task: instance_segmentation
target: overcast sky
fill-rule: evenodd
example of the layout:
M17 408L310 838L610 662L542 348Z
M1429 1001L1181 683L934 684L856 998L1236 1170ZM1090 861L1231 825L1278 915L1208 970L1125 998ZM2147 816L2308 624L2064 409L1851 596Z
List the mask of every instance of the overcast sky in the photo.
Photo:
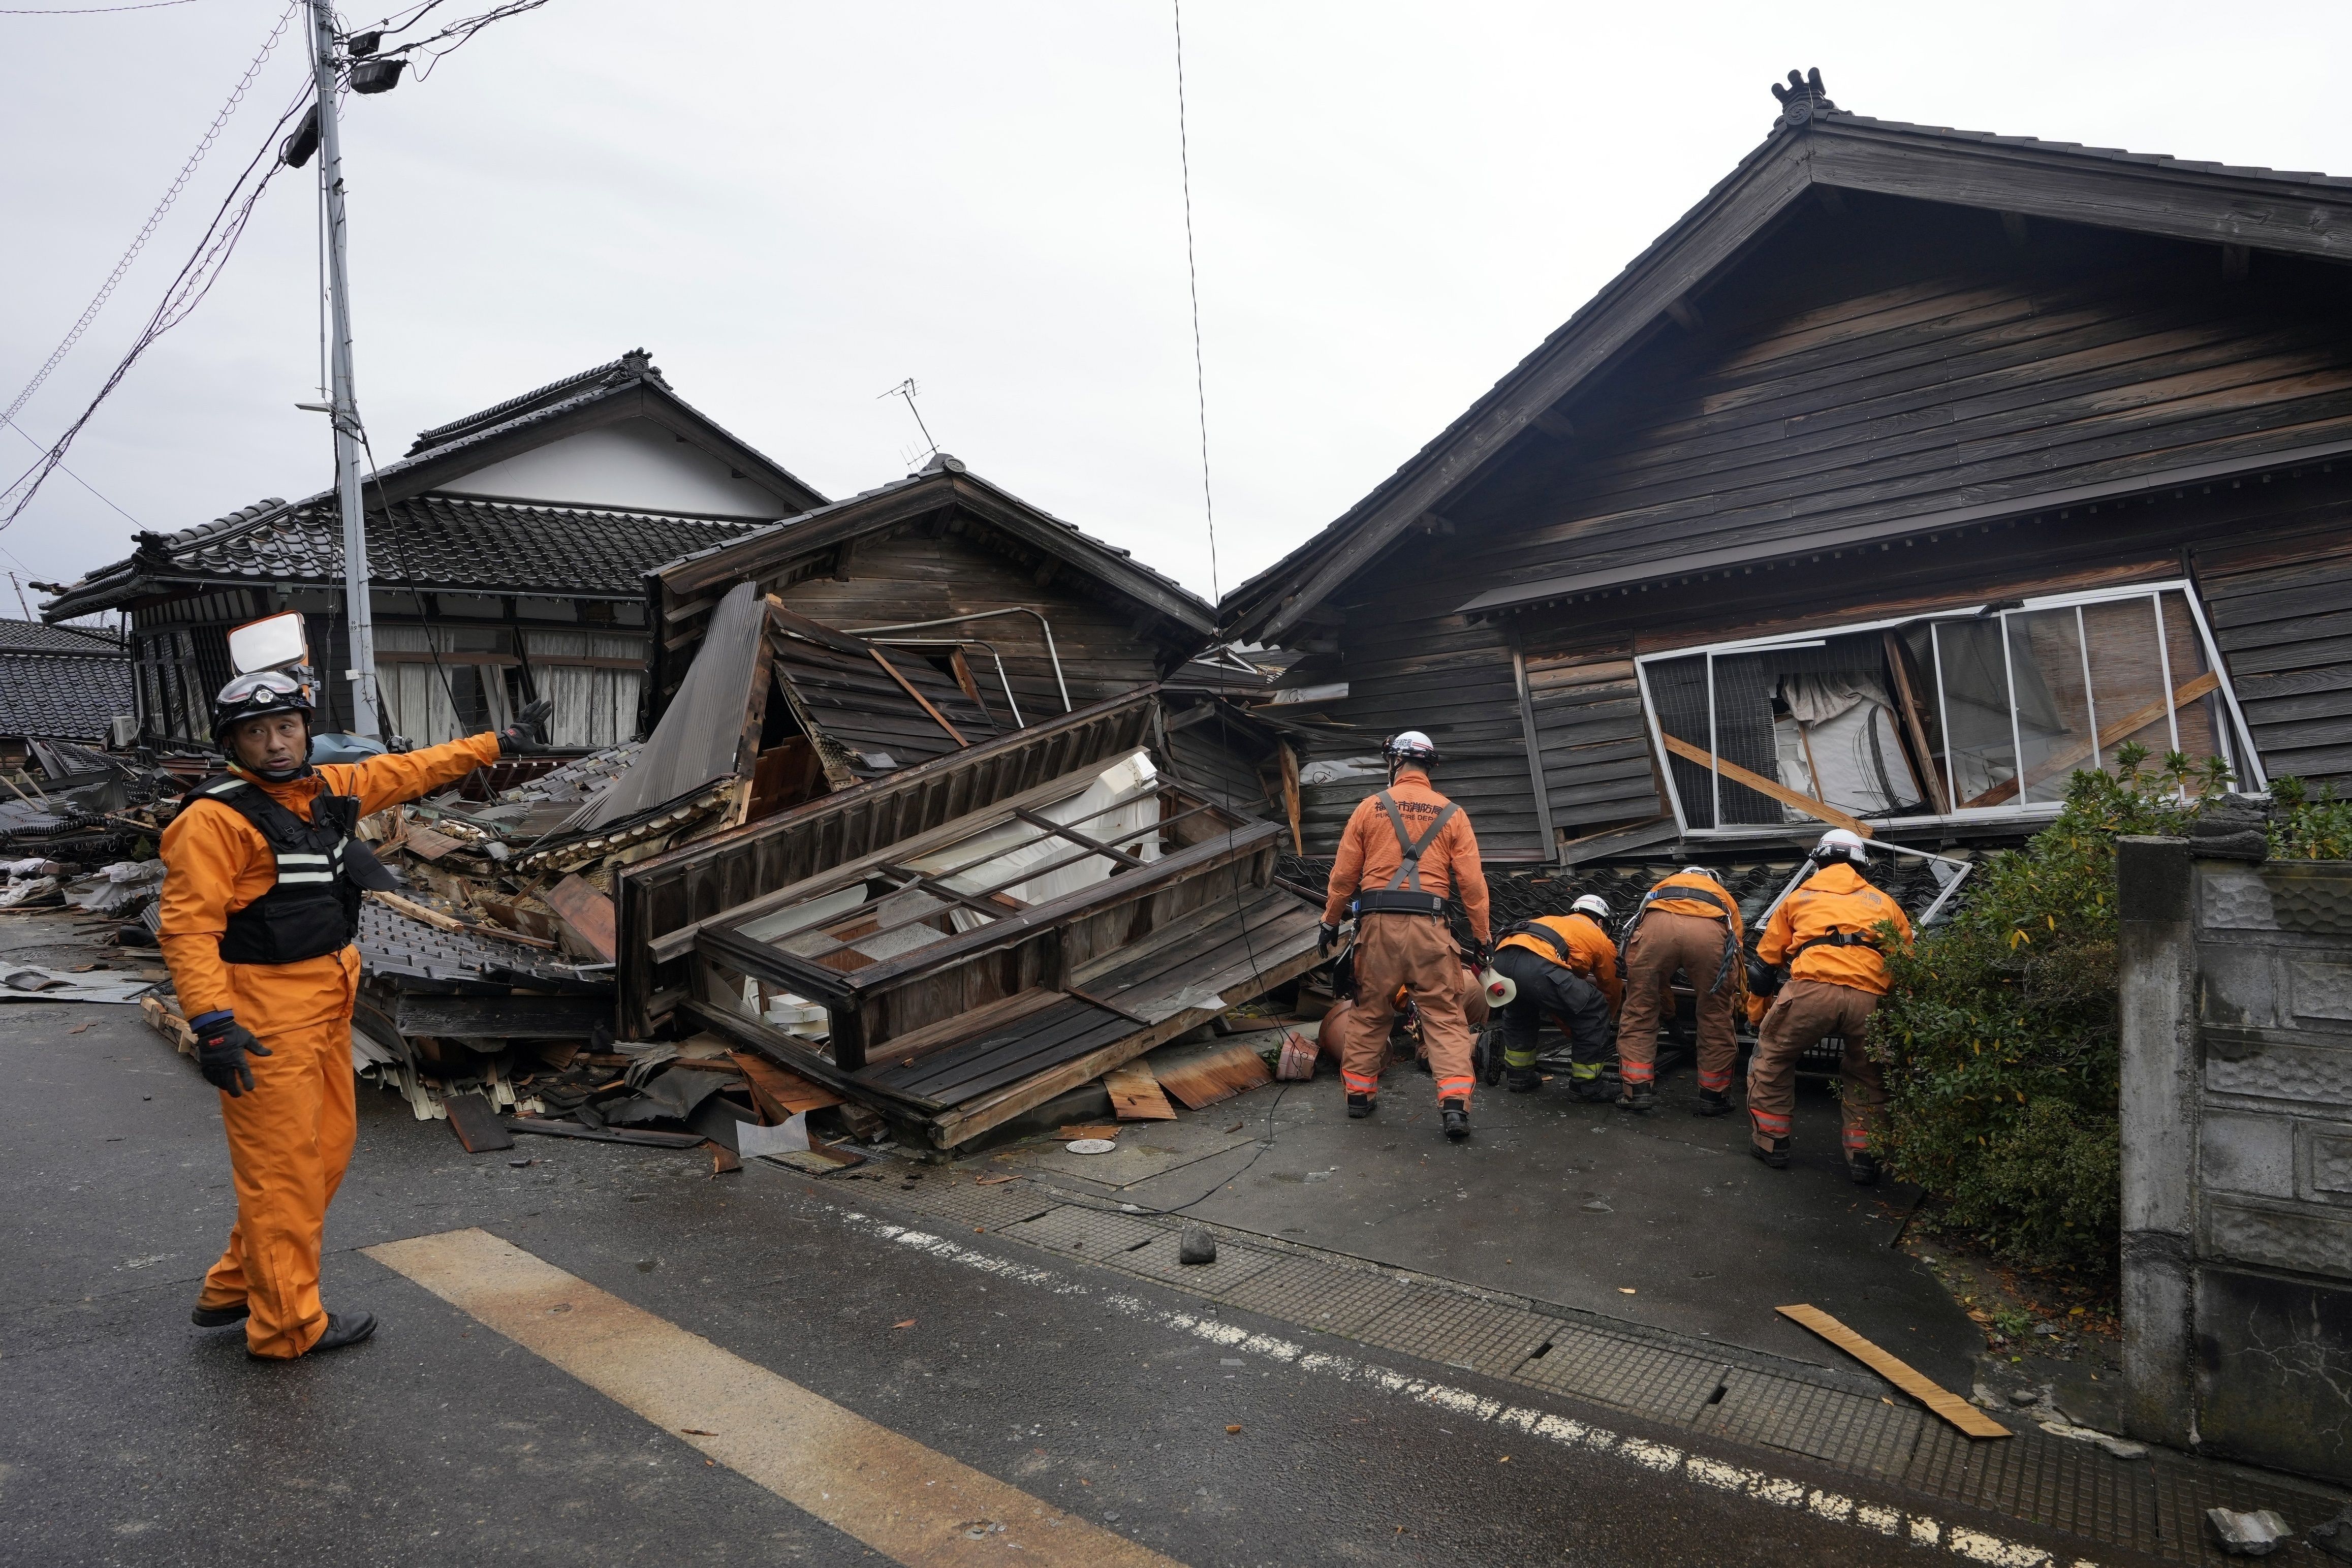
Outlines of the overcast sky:
M644 344L684 398L828 494L845 495L904 473L918 434L903 405L877 395L912 375L933 435L978 472L1209 593L1168 3L554 3L499 26L390 95L349 100L346 137L359 398L385 461L416 432ZM1261 569L1350 505L1454 417L1762 140L1777 110L1767 86L1791 67L1820 67L1839 106L1878 116L2236 163L2352 174L2352 122L2341 102L2352 5L2241 3L1565 5L1187 0L1182 19L1221 585ZM127 553L132 526L177 531L258 499L326 489L331 462L324 422L291 405L318 395L315 165L274 184L219 285L192 319L152 349L83 434L62 473L0 541L0 570L63 581ZM78 16L0 16L0 408L44 360L123 250L280 13L282 0L194 0L163 8ZM307 68L299 24L97 324L18 418L46 442L101 384ZM5 483L37 448L0 429Z

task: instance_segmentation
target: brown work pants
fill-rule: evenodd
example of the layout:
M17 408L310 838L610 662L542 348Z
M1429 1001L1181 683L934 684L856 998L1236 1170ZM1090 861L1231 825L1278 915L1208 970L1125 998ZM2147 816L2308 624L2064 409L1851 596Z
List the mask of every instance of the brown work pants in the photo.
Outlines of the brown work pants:
M1623 1007L1619 1026L1618 1045L1622 1079L1628 1085L1653 1081L1661 1015L1675 973L1682 971L1696 994L1699 1087L1720 1093L1729 1088L1737 1056L1731 984L1717 990L1726 950L1726 925L1721 920L1653 910L1642 917L1626 952Z
M1472 1035L1464 1015L1464 995L1469 978L1447 925L1434 917L1398 913L1372 913L1360 918L1354 949L1356 1000L1326 1016L1322 1038L1337 1046L1346 1090L1356 1095L1374 1093L1384 1064L1399 988L1406 989L1417 1010L1438 1099L1469 1101L1475 1083Z
M1866 1149L1869 1136L1883 1122L1887 1096L1879 1065L1866 1057L1864 1044L1868 1023L1882 998L1871 992L1822 981L1798 978L1788 983L1765 1016L1750 1065L1748 1095L1752 1137L1759 1147L1768 1148L1790 1136L1795 1063L1804 1051L1827 1037L1842 1037L1841 1090L1844 1152L1848 1159Z

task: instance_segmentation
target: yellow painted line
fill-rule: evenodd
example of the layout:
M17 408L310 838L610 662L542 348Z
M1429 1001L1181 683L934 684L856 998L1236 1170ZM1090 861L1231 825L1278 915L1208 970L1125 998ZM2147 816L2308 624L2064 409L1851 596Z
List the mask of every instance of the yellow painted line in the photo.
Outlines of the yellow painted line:
M370 1247L365 1253L612 1399L821 1521L910 1568L950 1568L1012 1562L1057 1568L1180 1568L1181 1564L925 1447L589 1284L481 1229L464 1229Z

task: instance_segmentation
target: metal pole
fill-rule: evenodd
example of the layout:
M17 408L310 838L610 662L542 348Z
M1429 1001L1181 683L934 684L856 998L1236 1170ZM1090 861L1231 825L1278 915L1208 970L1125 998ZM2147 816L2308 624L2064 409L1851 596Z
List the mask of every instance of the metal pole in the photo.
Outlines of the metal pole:
M371 737L381 736L371 608L369 564L361 490L361 448L353 378L346 262L346 227L336 107L337 78L333 21L330 0L310 0L322 189L324 197L331 331L331 399L334 434L335 475L341 529L349 664L342 676L352 683L352 732Z

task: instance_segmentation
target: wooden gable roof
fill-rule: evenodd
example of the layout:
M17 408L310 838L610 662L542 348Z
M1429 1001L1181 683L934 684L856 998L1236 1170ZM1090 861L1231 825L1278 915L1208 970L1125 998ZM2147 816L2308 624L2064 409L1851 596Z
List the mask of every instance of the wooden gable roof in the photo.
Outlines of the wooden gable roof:
M2220 247L2223 265L2242 268L2253 251L2338 262L2352 258L2352 181L2322 174L2276 172L1878 120L1841 110L1791 73L1796 87L1767 140L1572 318L1379 488L1282 561L1234 591L1221 607L1228 634L1273 641L1296 629L1331 595L1411 531L1444 526L1444 510L1528 433L1570 436L1559 407L1663 331L1702 321L1705 292L1801 212L1853 193L1974 208L2019 225L2042 220ZM2313 446L2284 431L2265 447L2224 455L2216 474L2325 458L2352 449L2352 441L2333 436ZM1534 596L1560 597L1592 585L1580 579L1517 583L1460 606L1477 614ZM1870 525L1910 529L1927 525L1916 516ZM1610 570L1639 577L1649 566L1625 562Z

